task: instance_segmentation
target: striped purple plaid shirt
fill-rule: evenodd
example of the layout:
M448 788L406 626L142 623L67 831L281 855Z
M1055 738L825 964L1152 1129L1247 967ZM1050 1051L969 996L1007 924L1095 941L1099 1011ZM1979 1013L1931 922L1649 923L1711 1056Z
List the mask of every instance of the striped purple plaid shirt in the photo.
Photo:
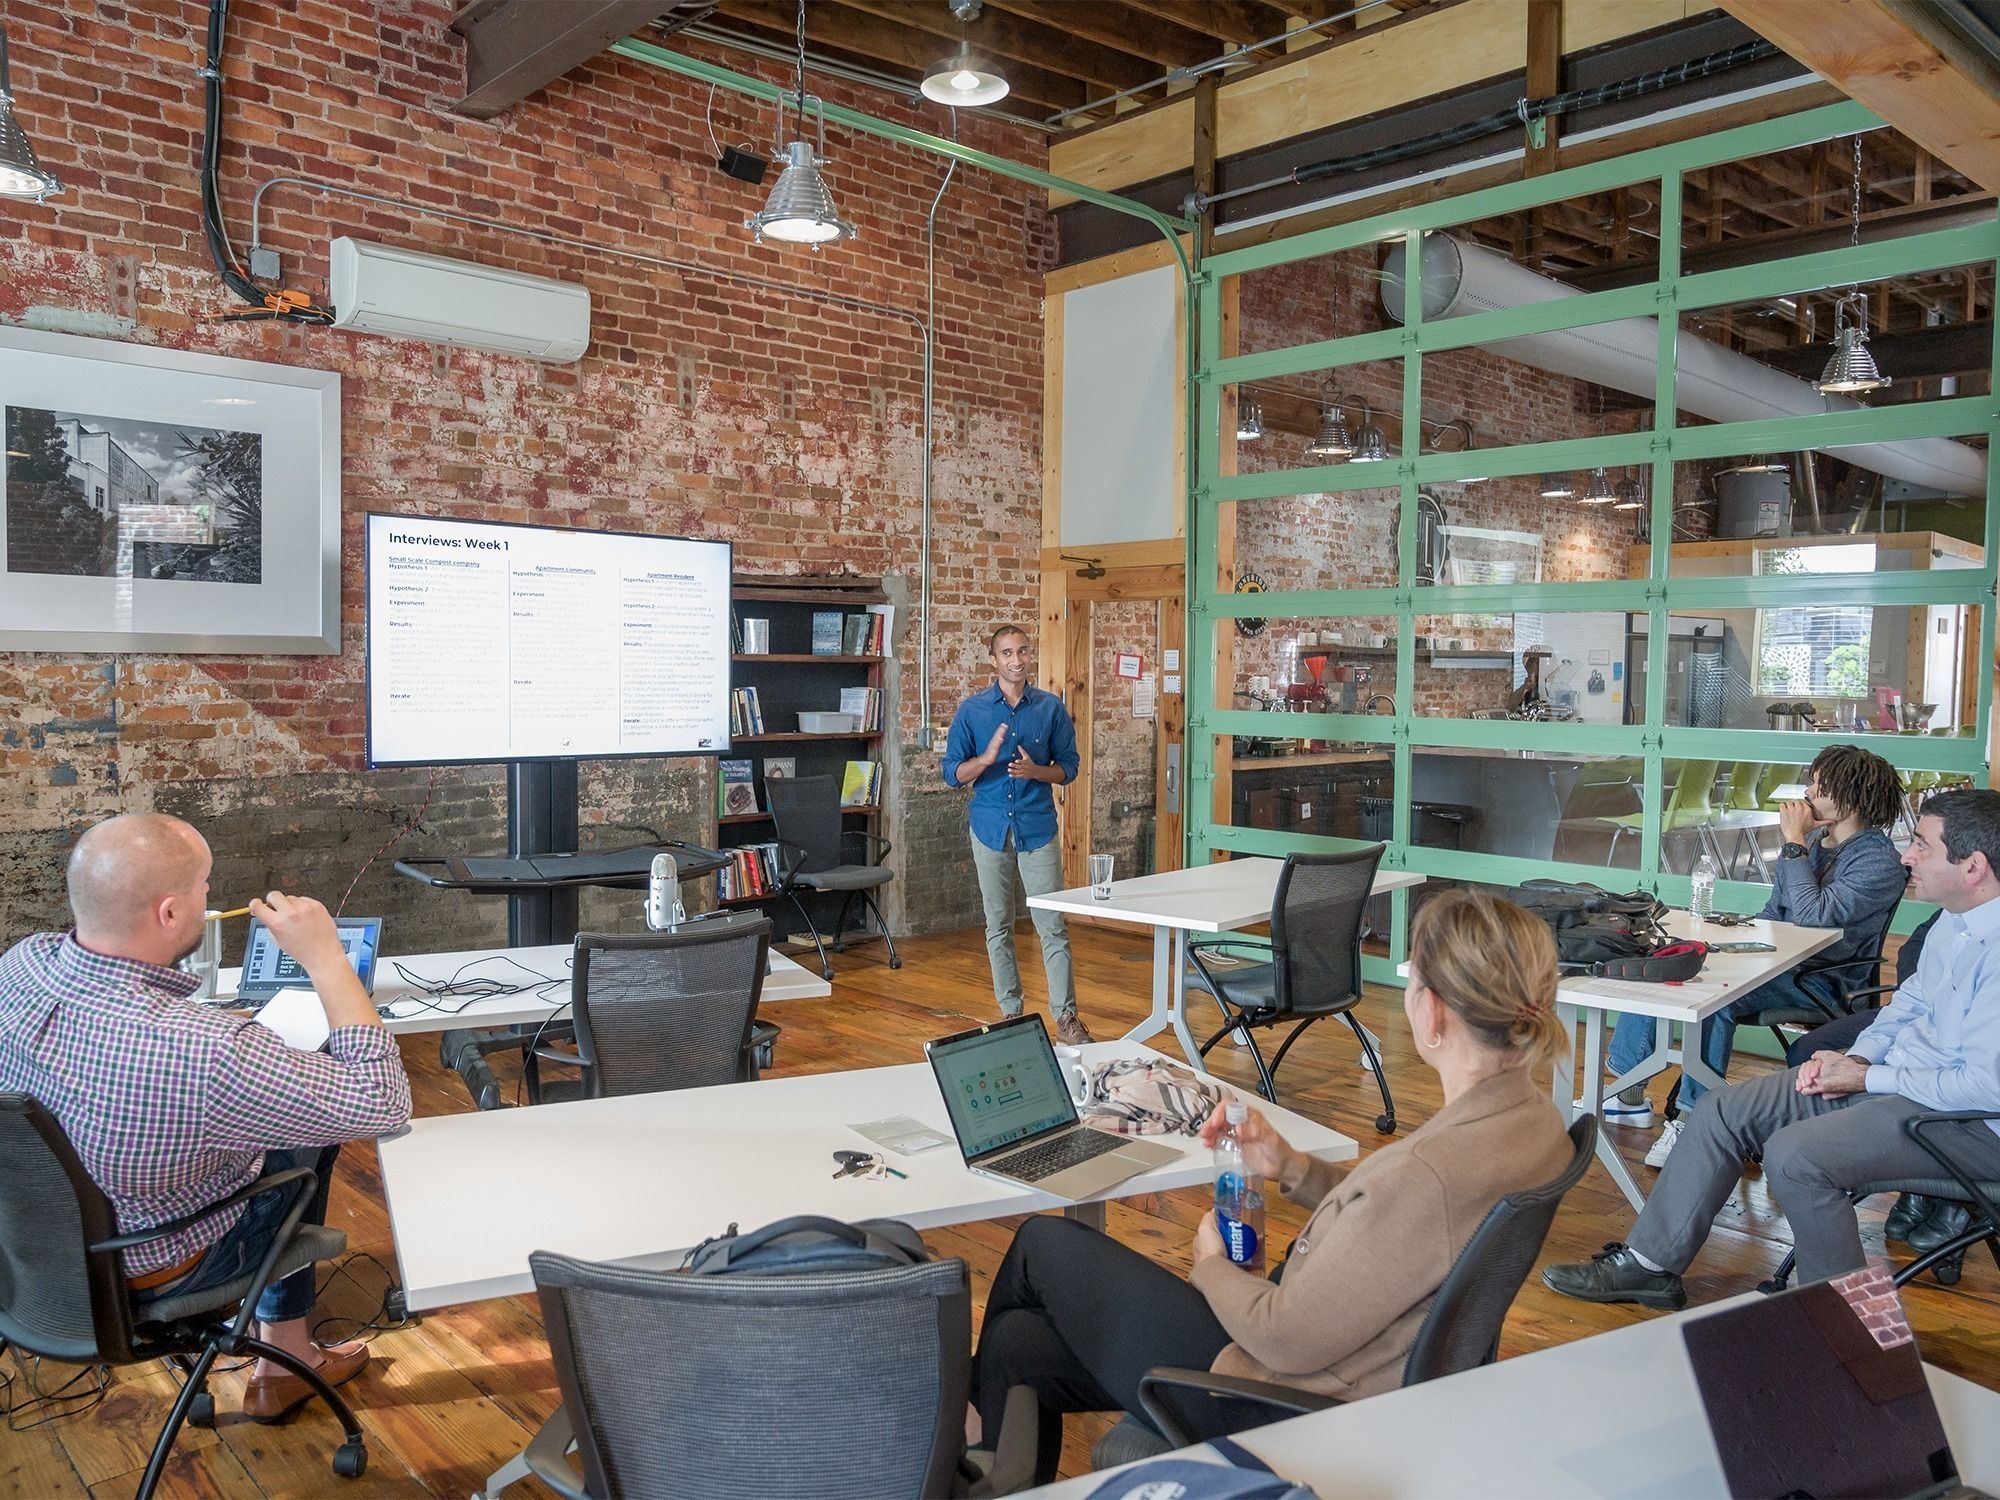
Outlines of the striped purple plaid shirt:
M379 1136L403 1126L410 1114L410 1090L395 1040L381 1027L350 1026L333 1029L324 1054L292 1049L262 1024L189 1000L198 980L180 971L88 951L69 933L42 933L26 938L0 957L0 1090L26 1092L56 1116L92 1179L109 1198L121 1232L129 1233L190 1214L235 1192L258 1177L265 1150L314 1147ZM243 1212L240 1205L124 1255L128 1275L182 1263L220 1238Z

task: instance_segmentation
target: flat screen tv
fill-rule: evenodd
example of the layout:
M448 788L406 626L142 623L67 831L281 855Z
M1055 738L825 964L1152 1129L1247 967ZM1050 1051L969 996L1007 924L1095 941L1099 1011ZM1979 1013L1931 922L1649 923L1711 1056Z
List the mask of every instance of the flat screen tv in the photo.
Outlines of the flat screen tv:
M556 527L373 514L365 518L367 757L373 767L721 753L729 744L731 546L726 542Z

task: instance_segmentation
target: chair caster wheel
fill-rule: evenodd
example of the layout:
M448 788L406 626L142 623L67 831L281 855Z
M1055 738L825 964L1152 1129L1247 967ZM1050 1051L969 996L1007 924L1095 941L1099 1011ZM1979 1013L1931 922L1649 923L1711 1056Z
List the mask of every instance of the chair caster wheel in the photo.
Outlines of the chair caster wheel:
M902 960L898 957L892 957L889 962L889 967L893 970L899 970L902 966Z
M822 967L821 972L822 978L830 982L834 977L834 973L830 965Z
M367 1450L360 1440L351 1440L343 1443L335 1452L332 1462L332 1469L336 1476L344 1478L358 1478L364 1474L367 1466Z
M1760 1282L1756 1289L1762 1295L1776 1295L1786 1290L1786 1283L1782 1280L1774 1278Z
M1939 1284L1949 1286L1957 1284L1960 1279L1962 1268L1962 1261L1959 1257L1941 1261L1931 1268L1931 1273Z
M215 1407L213 1395L205 1390L196 1396L190 1406L186 1419L189 1425L199 1428L213 1428L215 1421Z
M1383 1114L1377 1116L1374 1123L1376 1131L1383 1134L1394 1134L1397 1124L1395 1116L1391 1114Z

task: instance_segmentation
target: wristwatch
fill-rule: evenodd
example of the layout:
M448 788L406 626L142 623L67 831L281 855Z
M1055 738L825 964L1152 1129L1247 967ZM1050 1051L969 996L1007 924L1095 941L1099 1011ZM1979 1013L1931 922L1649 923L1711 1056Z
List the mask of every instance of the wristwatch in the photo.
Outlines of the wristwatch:
M1781 857L1791 859L1802 858L1806 857L1809 851L1803 843L1792 841L1786 841L1781 848Z

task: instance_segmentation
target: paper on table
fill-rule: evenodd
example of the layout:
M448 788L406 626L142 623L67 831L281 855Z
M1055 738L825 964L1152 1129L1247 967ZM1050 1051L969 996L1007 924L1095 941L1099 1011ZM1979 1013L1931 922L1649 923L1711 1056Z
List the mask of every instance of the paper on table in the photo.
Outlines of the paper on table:
M876 1144L905 1155L909 1155L951 1143L953 1136L938 1131L909 1116L898 1116L854 1124L849 1127Z
M308 988L286 988L278 991L258 1012L254 1019L274 1032L288 1045L299 1050L316 1051L328 1041L330 1029L322 1003L314 991Z
M1724 987L1721 981L1698 979L1677 984L1653 983L1578 976L1574 988L1585 989L1594 997L1607 999L1626 998L1659 1002L1685 999L1688 1003L1693 1004L1721 993ZM1559 998L1573 986L1567 978L1558 988Z

